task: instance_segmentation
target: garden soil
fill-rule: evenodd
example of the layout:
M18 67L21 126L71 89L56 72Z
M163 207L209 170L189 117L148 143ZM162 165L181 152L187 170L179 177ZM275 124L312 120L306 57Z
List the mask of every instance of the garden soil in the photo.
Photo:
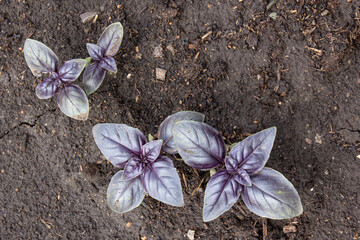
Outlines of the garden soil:
M0 0L0 230L0 239L139 239L143 240L164 239L360 239L360 185L360 4L358 0L237 1L203 0L135 0L131 1L97 0L84 1ZM209 172L197 172L180 161L173 158L182 182L185 206L180 208L166 205L147 196L139 207L126 214L115 214L106 205L106 191L111 178L118 170L107 161L96 146L91 133L92 127L98 123L122 123L138 128L145 133L156 134L159 124L168 116L180 110L192 110L206 114L206 122L221 132L227 144L237 142L258 131L274 126L278 129L274 147L267 165L283 173L293 184L301 197L304 211L301 216L286 220L263 219L250 212L241 200L218 219L205 223L201 220L204 190L209 179ZM35 95L35 87L43 78L34 77L25 62L23 51L24 42L28 38L39 40L49 46L58 55L61 62L75 58L87 58L86 42L95 43L106 26L118 21L124 25L124 38L119 52L115 57L119 71L114 75L108 74L97 92L89 96L90 112L88 121L78 121L67 117L58 109L56 99L40 100ZM87 12L97 12L97 16L84 24L79 16ZM267 5L271 2L278 2L271 7ZM166 72L165 77L158 74Z

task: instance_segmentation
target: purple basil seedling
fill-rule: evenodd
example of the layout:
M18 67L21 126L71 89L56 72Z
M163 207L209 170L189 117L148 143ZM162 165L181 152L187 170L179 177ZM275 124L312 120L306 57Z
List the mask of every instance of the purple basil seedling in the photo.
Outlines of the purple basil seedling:
M90 57L95 61L88 65L84 71L83 80L84 85L86 93L90 94L94 92L98 89L102 82L104 78L107 70L108 71L117 73L117 66L113 56L117 53L123 38L123 26L118 22L110 25L105 29L99 39L97 44L88 43L86 44Z
M208 182L205 192L203 215L203 220L207 222L215 219L235 205L241 194L242 198L249 210L262 217L274 219L285 219L294 217L300 215L303 210L300 198L296 190L290 182L280 173L270 168L264 168L265 164L269 158L276 134L276 128L274 127L264 130L247 138L233 147L230 151L228 156L226 156L226 147L222 137L216 130L207 124L191 121L179 121L173 125L173 135L176 146L180 155L187 164L197 169L204 170L208 170L222 165L222 169L215 173Z
M184 205L183 197L180 179L172 161L168 157L161 155L161 151L163 140L156 140L148 142L143 134L139 130L123 124L98 124L93 127L93 135L96 143L104 156L115 166L124 169L114 175L107 190L107 201L110 208L117 213L125 213L139 206L143 200L146 192L152 197L167 204L180 207Z
M60 67L58 58L52 50L42 43L38 41L30 39L25 40L24 53L26 62L35 77L41 77L42 73L49 74L51 76L36 86L36 94L39 99L47 99L52 97L59 91L58 99L57 102L60 109L64 114L78 120L85 120L88 118L89 108L88 100L83 90L77 85L70 83L78 78L87 62L83 59L73 59L66 62Z

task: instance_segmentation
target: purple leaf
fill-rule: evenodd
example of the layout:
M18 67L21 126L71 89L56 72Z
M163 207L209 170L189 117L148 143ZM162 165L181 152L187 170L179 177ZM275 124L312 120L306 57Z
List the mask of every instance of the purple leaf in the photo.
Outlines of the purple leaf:
M26 62L29 67L34 75L38 77L40 77L42 73L52 73L57 71L58 65L58 59L54 52L52 50L42 43L38 41L31 39L26 39L24 47L24 53Z
M69 85L64 85L64 86L60 91L58 98L58 105L61 111L66 115L77 120L87 120L89 111L89 107L88 100L85 93L84 92L79 86L71 84L67 84Z
M226 152L226 147L221 135L213 128L205 123L201 123L192 121L180 121L174 124L173 131L173 136L179 153L185 162L187 164L196 169L203 170L208 170L216 167L224 163Z
M215 219L231 208L236 202L240 196L241 190L242 188L240 184L234 180L234 178L225 170L220 170L212 176L208 183L205 192L203 212L203 217L204 223Z
M142 176L142 180L144 188L148 192L150 196L158 200L170 205L180 207L184 206L182 190L180 179L176 170L173 165L172 161L166 156L160 155L155 162L149 163L149 166L145 170Z
M140 155L142 147L146 142L146 138L138 129L130 127L124 124L109 124L98 124L94 126L92 130L95 141L98 147L102 153L113 165L118 167L123 168L128 161L133 157Z
M251 186L251 180L249 175L245 170L238 167L237 161L233 159L230 157L226 157L225 163L226 169L227 170L229 174L233 175L234 178L239 184L247 186Z
M273 219L285 219L295 217L301 214L303 210L300 198L297 192L293 186L281 173L269 168L264 168L259 173L251 176L252 183L252 187L245 187L242 194L242 198L249 210L262 217Z
M56 73L52 73L54 74L49 78L37 85L36 89L35 90L36 94L39 99L47 99L53 97L59 89L60 81L61 80L57 79L57 75Z
M122 176L123 179L126 180L134 178L142 174L143 173L146 166L146 163L141 159L136 156L134 156L128 161L124 169L124 172Z
M275 139L276 131L276 127L272 127L264 130L253 135L247 138L233 147L229 153L230 158L236 160L239 167L247 171L250 175L258 172L264 167L266 163L269 158L273 145Z
M118 22L110 25L104 30L98 41L98 45L103 49L105 50L105 52L104 56L114 56L117 52L119 48L123 38L123 26Z
M142 157L148 161L153 162L159 157L162 146L163 140L155 140L145 144L142 148Z
M88 51L91 58L96 61L100 61L104 56L105 51L99 46L95 44L89 43L87 43L86 46Z
M99 63L101 67L109 71L114 72L116 73L117 71L117 66L115 61L113 57L106 57L102 59L101 60Z
M106 70L102 68L98 62L97 62L89 65L85 68L83 76L83 82L85 90L87 94L90 94L94 92L98 89L102 82L105 76Z
M129 211L139 206L143 200L145 196L145 191L142 185L141 179L140 177L129 180L123 180L122 177L123 171L120 171L112 177L111 181L107 190L107 203L111 210L118 213L124 213Z
M60 77L62 81L67 82L71 82L77 79L83 70L86 64L86 60L82 59L73 59L64 63L60 68L58 72Z
M203 122L205 117L205 115L197 112L191 111L182 111L171 115L164 120L160 125L158 133L159 137L159 139L163 139L164 143L163 150L171 154L175 154L177 153L177 149L174 140L172 136L172 132L173 126L176 122L184 120L191 120L199 122Z

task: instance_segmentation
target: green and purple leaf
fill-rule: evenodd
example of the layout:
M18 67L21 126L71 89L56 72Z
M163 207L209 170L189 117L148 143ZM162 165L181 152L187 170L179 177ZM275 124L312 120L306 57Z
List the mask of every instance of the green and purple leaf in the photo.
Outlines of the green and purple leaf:
M79 77L85 66L87 62L83 59L71 59L73 60L66 61L60 68L58 72L59 76L63 82L71 82L75 80Z
M45 80L36 86L35 90L36 94L39 99L48 99L54 96L58 90L61 82L58 78L58 75L55 73L53 73L51 77Z
M192 121L180 121L175 123L173 129L173 135L175 142L177 148L180 155L186 164L196 169L203 170L208 170L216 167L220 165L220 164L224 164L226 152L225 144L221 135L213 128L205 123L201 123Z
M123 180L122 177L123 171L120 171L112 177L111 181L107 190L107 203L111 210L118 213L124 213L130 211L135 208L139 206L143 200L145 196L145 191L142 185L141 179L140 177L134 178L130 180Z
M40 77L42 73L52 73L57 71L58 65L59 60L55 53L48 47L42 43L38 41L31 39L26 39L24 47L24 53L26 62L32 72L34 76Z
M249 175L259 172L265 165L269 158L272 149L276 134L276 127L272 127L264 130L253 135L247 138L233 147L229 153L229 157L234 160L236 160L237 167L246 170Z
M220 170L212 176L208 183L205 192L203 212L203 221L207 222L215 219L231 208L236 202L239 199L242 187L226 170Z
M121 168L125 167L126 164L131 158L139 156L142 150L142 146L146 143L146 137L138 129L130 127L124 124L112 124L107 123L103 124L98 124L93 127L93 136L98 147L102 153L113 165Z
M104 56L105 52L104 49L103 49L99 46L97 44L87 43L86 46L89 54L92 59L96 61L100 61Z
M98 41L97 45L101 47L105 51L104 56L114 56L118 51L122 41L123 37L123 27L121 23L119 21L108 26L103 32Z
M99 62L95 62L87 66L84 71L83 78L83 82L85 90L87 94L90 94L94 92L98 89L102 82L105 76L106 70L100 66Z
M153 162L159 157L161 150L163 142L163 140L155 140L145 144L142 148L142 154L141 154L144 159L150 162Z
M184 206L184 203L180 179L176 170L173 165L172 161L166 156L160 155L155 162L150 162L148 167L147 167L142 175L143 186L150 196L160 201L170 205L180 207Z
M264 168L256 174L251 176L252 186L250 187L244 187L242 194L242 198L249 210L262 217L273 219L285 219L299 216L303 211L303 210L300 198L295 188L282 174L270 168Z
M64 85L60 92L58 96L58 105L61 111L66 115L77 120L87 120L89 112L89 107L88 100L85 93L84 92L79 86L72 84L66 84L68 85Z
M161 123L158 131L159 139L162 139L164 142L163 150L171 154L176 154L177 152L177 148L174 141L172 134L173 126L176 122L184 120L190 120L199 122L203 122L205 117L205 115L197 112L191 111L182 111L171 115L168 117Z

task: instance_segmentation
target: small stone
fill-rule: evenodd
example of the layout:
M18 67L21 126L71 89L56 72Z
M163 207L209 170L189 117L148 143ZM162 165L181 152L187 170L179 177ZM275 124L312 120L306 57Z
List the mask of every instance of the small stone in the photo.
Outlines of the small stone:
M312 144L312 140L308 138L305 138L305 142L310 145Z
M161 68L156 68L156 79L162 81L164 81L166 76L166 73L167 71Z
M174 47L172 45L168 45L166 48L173 54L171 55L175 55L176 51Z
M328 14L330 12L328 10L324 10L321 14L321 16L324 16Z
M322 144L322 140L320 135L317 133L316 132L315 138L315 142L319 144Z
M194 240L195 239L194 235L195 237L195 230L189 230L186 235L187 236L189 240Z
M153 54L154 57L157 58L163 58L164 56L163 52L163 48L162 44L160 44L156 47L155 48Z
M142 54L141 53L137 53L135 56L136 61L137 60L141 60L142 58Z
M131 222L127 222L129 223L126 223L126 227L128 228L131 227L132 223Z

